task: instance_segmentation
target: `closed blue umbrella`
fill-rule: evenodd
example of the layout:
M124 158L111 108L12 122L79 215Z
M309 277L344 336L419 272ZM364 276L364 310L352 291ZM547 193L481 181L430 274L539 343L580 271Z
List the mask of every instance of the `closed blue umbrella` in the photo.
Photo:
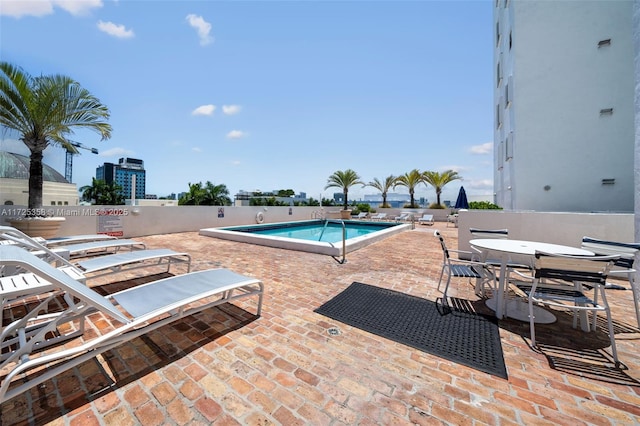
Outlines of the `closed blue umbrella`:
M457 209L469 209L469 206L466 194L464 187L461 186L454 208Z

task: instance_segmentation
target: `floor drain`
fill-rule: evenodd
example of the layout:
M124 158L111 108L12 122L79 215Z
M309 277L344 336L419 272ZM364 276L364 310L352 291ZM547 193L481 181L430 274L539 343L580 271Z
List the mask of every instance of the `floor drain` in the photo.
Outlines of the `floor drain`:
M329 335L334 336L340 335L341 334L339 329L337 328L329 328L327 331Z

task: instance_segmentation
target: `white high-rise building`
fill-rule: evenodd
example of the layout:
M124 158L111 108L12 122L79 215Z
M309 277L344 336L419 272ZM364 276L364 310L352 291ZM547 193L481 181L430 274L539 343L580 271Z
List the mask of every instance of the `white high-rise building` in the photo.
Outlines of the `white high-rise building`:
M495 122L494 127L494 181L495 203L507 210L566 211L582 212L597 211L632 212L634 208L634 76L632 33L632 1L576 1L494 0L494 77Z

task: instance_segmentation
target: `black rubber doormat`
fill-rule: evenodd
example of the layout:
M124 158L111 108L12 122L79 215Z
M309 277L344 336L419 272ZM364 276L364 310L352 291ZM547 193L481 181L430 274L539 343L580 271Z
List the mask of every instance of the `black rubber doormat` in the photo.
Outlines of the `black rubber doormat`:
M443 307L431 301L391 290L355 282L345 290L315 310L319 314L388 339L466 366L506 379L507 373L496 319L472 313L458 311L454 309L443 313Z

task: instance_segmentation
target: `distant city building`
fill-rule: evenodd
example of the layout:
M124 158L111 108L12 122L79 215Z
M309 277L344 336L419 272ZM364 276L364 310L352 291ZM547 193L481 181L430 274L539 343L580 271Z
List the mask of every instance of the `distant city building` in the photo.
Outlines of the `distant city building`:
M406 205L410 204L410 195L401 193L387 193L387 204L392 208L402 208ZM382 205L383 201L381 192L376 194L365 194L364 197L363 203L368 204L374 208L378 208ZM423 197L415 200L416 204L421 207L425 207L426 199Z
M234 206L246 206L250 205L250 200L253 198L269 198L273 197L279 202L294 204L295 203L305 203L309 201L306 196L306 193L302 192L291 197L281 197L277 196L278 190L274 190L269 192L254 191L250 191L240 190L234 197Z
M118 164L106 163L96 169L96 179L101 179L108 183L114 182L122 187L122 195L126 198L131 198L132 188L132 177L136 175L135 190L135 197L138 199L144 199L146 194L146 174L143 161L139 159L127 158L120 158Z
M507 210L572 211L578 212L601 211L617 211L628 212L634 210L634 57L632 19L634 1L518 1L493 1L494 13L494 181L495 203Z

